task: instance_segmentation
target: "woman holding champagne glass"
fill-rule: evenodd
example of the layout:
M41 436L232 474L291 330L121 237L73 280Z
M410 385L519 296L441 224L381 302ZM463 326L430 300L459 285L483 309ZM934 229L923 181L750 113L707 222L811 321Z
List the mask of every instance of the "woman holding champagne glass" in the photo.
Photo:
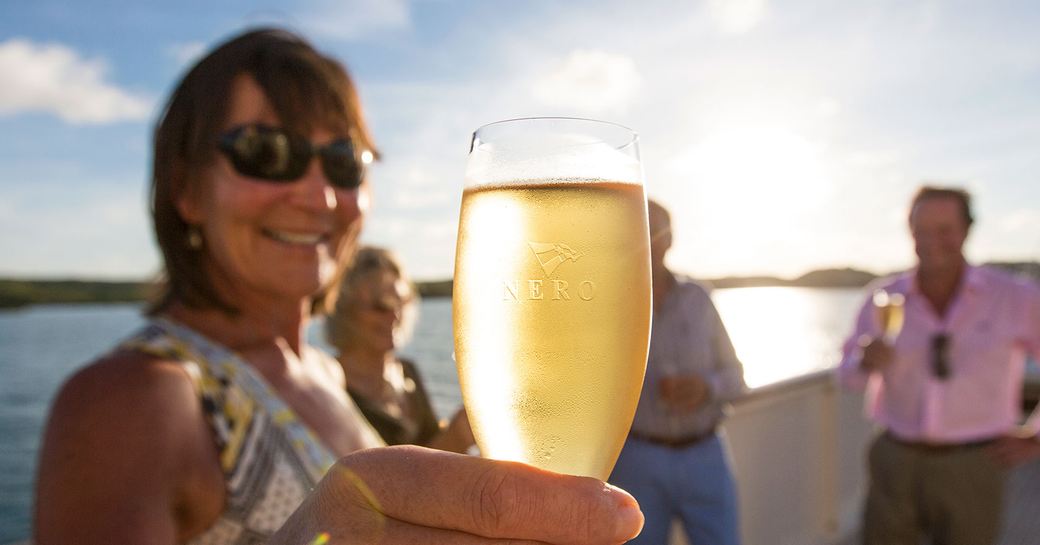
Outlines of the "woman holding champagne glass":
M75 374L63 386L52 407L40 456L35 502L34 541L38 544L191 544L552 543L567 544L620 543L637 533L642 519L633 498L597 480L553 474L525 466L412 447L376 448L382 443L346 395L342 371L333 359L307 343L304 332L311 315L325 311L353 251L368 201L366 166L377 155L353 85L344 68L297 36L277 29L258 29L228 40L198 62L175 88L155 131L151 206L156 236L163 255L166 282L144 328Z

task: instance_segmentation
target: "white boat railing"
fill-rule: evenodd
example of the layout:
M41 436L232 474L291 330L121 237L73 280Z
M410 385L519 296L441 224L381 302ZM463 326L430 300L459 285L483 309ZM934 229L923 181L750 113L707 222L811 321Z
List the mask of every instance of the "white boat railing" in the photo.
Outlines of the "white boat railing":
M753 390L737 401L723 428L728 440L738 487L743 545L832 545L845 539L858 528L866 478L865 456L867 445L873 433L871 424L862 417L862 395L844 391L835 382L832 372L824 371L799 377ZM676 525L671 541L673 545L686 545L686 540Z

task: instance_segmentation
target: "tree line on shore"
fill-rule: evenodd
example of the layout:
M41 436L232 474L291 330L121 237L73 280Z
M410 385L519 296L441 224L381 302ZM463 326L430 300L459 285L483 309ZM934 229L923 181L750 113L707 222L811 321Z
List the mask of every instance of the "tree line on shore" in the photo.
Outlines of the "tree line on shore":
M155 284L147 281L125 281L25 279L0 279L0 308L13 308L37 304L102 303L116 303L139 302L147 300L152 292ZM756 287L770 287L861 288L879 276L870 272L849 268L815 270L792 279L769 276L738 276L710 279L705 279L705 283L715 288ZM445 297L451 295L452 281L448 279L417 282L420 294L424 297ZM987 265L997 266L1040 280L1040 262L994 262Z

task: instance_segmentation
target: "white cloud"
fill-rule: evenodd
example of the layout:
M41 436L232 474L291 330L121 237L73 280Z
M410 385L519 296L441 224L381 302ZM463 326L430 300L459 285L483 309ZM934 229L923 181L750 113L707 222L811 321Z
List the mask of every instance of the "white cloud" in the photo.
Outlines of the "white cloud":
M103 60L81 58L73 49L57 44L37 44L21 39L11 39L0 43L0 73L5 74L5 82L0 87L0 115L9 115L26 112L49 112L68 122L76 124L100 124L126 120L145 120L152 112L152 100L126 91L104 80L109 68Z
M363 241L368 244L390 247L402 255L413 278L428 279L449 277L453 268L455 239L457 232L456 214L435 218L410 218L406 216L381 216L377 211L366 223L363 235Z
M565 59L559 62L547 73L535 81L532 90L534 98L549 106L575 109L592 113L626 109L636 94L641 84L641 77L632 58L596 50L575 50Z
M181 66L186 66L193 63L201 58L207 52L207 44L200 42L187 42L173 45L167 48L167 53Z
M154 245L142 184L137 180L111 185L111 180L78 180L86 190L75 194L60 184L35 183L25 179L24 189L5 191L3 197L6 206L0 206L0 254L6 257L0 267L0 274L20 276L78 276L92 278L142 278L154 273L159 268L159 256Z
M999 227L1004 234L1018 234L1023 235L1027 233L1040 233L1040 211L1032 209L1018 209L1001 218L999 222Z
M426 210L438 207L446 207L452 204L456 199L456 195L446 192L429 191L425 192L408 189L397 191L393 198L393 204L397 210L401 211L414 210Z
M709 0L707 6L709 16L712 22L719 31L730 34L743 34L754 28L765 16L767 9L767 0Z
M867 149L853 151L848 153L845 158L849 165L855 168L868 169L876 169L896 166L902 159L902 155L898 150L892 149Z
M302 9L299 21L307 35L320 37L331 40L352 40L391 30L408 29L412 23L408 0L315 0Z
M399 177L400 183L395 184L395 191L392 197L393 206L399 210L408 210L429 209L452 204L459 197L453 192L443 190L443 178L439 173L451 170L431 161L423 161L423 157L412 157L409 162L410 166L401 165L404 171Z
M412 163L409 167L408 165L403 175L403 181L411 186L418 187L429 187L437 184L437 178L426 168Z
M831 97L824 97L816 104L815 112L818 116L830 118L836 116L841 112L842 106L839 101Z

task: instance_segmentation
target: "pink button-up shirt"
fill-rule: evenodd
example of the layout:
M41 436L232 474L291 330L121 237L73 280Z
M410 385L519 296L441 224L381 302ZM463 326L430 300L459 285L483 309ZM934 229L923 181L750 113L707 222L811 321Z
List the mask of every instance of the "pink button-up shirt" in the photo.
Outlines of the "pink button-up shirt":
M857 341L862 335L881 336L881 327L869 298L860 311L854 330L845 343L838 375L844 386L856 389L866 388L866 413L876 422L903 439L941 443L962 442L994 437L1009 432L1018 424L1021 412L1021 395L1026 353L1040 357L1040 286L1002 271L985 267L967 267L964 279L945 315L939 316L917 287L914 270L873 283L867 294L878 288L905 295L905 323L894 343L894 362L882 370L868 373L860 368L862 351ZM946 333L949 376L945 381L935 377L932 370L932 338ZM1030 420L1030 428L1040 424L1039 409Z

